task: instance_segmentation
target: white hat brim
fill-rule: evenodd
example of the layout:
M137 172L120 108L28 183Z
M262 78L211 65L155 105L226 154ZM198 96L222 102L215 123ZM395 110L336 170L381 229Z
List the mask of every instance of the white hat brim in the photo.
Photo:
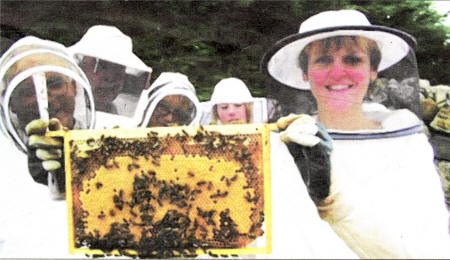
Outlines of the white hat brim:
M68 48L74 55L79 54L94 57L114 63L122 65L130 69L134 69L140 71L152 72L152 68L148 66L138 57L133 53L124 53L116 52L114 56L110 55L111 51L106 48L104 49L99 49L85 50L87 49L79 50L76 46L72 46ZM138 73L130 72L133 74L137 74Z
M264 56L262 62L262 68L263 72L282 84L293 88L306 90L311 88L308 82L303 81L303 72L299 65L299 55L306 45L314 41L336 36L362 36L374 40L378 44L381 54L381 58L378 71L385 70L398 62L407 55L410 50L416 43L414 38L410 35L404 32L387 27L381 26L344 26L340 27L334 27L323 30L312 31L305 33L299 33L286 37L275 44Z

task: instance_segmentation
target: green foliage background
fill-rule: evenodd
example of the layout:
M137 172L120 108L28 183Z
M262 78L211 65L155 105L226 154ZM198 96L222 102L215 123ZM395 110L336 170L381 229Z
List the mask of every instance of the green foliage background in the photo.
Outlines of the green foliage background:
M200 100L208 100L214 85L222 78L233 76L245 80L254 96L264 96L266 82L260 70L260 62L263 55L275 42L297 31L301 21L318 12L326 10L348 8L357 9L366 13L373 24L389 26L405 31L416 37L418 44L416 52L421 78L429 79L432 84L450 84L450 74L446 71L450 64L450 28L444 26L440 23L444 17L429 7L431 2L416 0L380 1L324 0L320 1L262 1L250 0L228 1L48 1L7 1L1 0L0 5L1 39L0 43L2 53L14 41L26 35L31 35L56 41L68 46L78 41L90 26L97 24L106 24L116 26L133 39L134 51L145 63L154 69L152 81L163 71L174 71L186 74L195 86Z

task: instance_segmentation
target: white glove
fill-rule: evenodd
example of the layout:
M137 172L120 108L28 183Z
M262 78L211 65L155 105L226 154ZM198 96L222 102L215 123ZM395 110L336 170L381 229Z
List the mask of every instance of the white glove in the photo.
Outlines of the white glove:
M280 131L286 128L285 130L280 132L280 137L282 141L286 143L293 142L303 146L312 147L318 144L323 145L327 150L329 154L332 149L332 139L329 135L325 127L319 122L314 118L309 115L305 114L291 114L277 120L277 126Z
M310 116L305 114L298 115L289 115L287 119L279 118L284 120L281 121L292 119L296 117L296 119L288 125L286 129L280 133L281 140L286 143L290 142L294 142L301 145L305 146L312 147L318 144L321 140L317 135L316 137L317 131L318 133L319 128L316 124L316 120Z

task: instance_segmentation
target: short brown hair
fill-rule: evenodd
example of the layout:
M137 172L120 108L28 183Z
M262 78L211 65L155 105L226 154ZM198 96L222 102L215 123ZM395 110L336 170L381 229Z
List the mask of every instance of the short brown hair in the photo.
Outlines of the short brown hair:
M333 37L327 38L320 40L314 41L308 44L302 51L299 56L299 65L303 72L307 74L308 68L309 53L314 45L318 45L319 49L323 52L327 52L332 45L339 49L345 46L356 45L367 51L369 55L371 69L376 72L381 59L381 53L377 44L375 41L362 36L335 36Z

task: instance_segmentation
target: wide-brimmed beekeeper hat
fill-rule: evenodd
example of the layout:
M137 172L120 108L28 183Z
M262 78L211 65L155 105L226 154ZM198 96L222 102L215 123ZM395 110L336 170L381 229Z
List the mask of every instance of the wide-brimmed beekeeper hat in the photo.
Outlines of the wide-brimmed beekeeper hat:
M253 102L253 98L250 92L245 83L241 80L237 78L232 77L230 78L223 79L217 83L211 96L210 101L211 106L218 104L225 103L235 103L233 104L249 103Z
M88 30L78 42L68 48L74 54L85 55L98 58L115 63L123 65L127 68L127 73L132 74L136 74L140 71L152 72L152 68L148 66L137 56L133 52L131 38L120 31L117 27L104 25L94 25L88 29ZM136 73L132 70L136 70Z
M364 14L355 10L334 10L332 11L325 11L310 17L303 22L300 26L299 32L289 36L277 42L264 56L262 60L262 69L264 73L284 85L298 89L309 89L310 87L308 82L303 81L303 72L299 65L299 56L303 49L310 43L314 41L336 36L362 36L375 41L380 49L381 54L381 58L378 71L386 69L397 63L409 53L410 49L415 47L416 43L415 38L405 32L384 26L372 25Z

